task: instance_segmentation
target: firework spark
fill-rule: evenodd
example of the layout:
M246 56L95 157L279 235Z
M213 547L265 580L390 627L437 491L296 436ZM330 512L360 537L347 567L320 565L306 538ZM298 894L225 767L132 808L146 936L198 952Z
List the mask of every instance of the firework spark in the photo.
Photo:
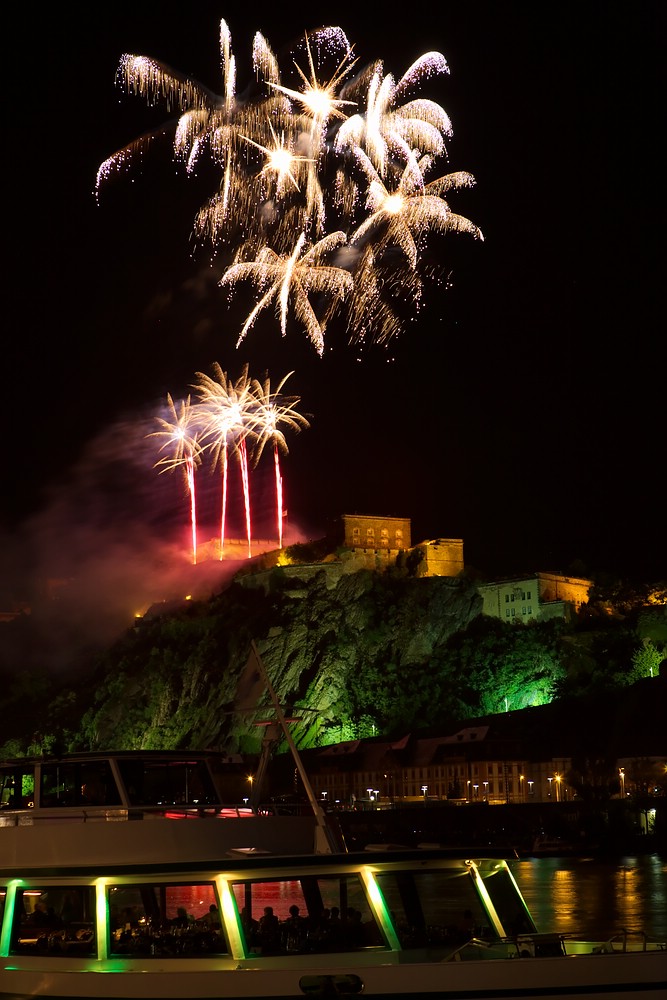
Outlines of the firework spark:
M280 382L274 391L271 390L270 379L267 375L263 382L253 379L253 417L256 440L253 456L254 464L258 462L265 447L271 441L273 445L276 492L276 511L279 549L283 547L283 503L282 476L280 468L279 453L287 454L288 450L287 442L281 426L296 432L309 427L308 419L295 408L300 401L298 397L285 397L281 395L281 390L294 372L290 372Z
M298 320L305 326L307 334L321 356L324 348L324 325L317 317L308 298L310 292L324 293L340 301L352 289L353 279L349 272L342 268L324 263L325 258L346 241L344 232L335 232L304 250L307 245L305 232L300 235L290 256L280 256L268 246L262 248L254 261L242 262L232 265L221 278L221 285L233 285L247 278L259 286L261 292L269 286L246 320L236 346L243 340L260 312L276 299L276 311L280 318L282 335L286 336L288 307L291 299Z
M399 104L402 94L422 78L438 72L448 72L446 61L440 53L428 53L415 62L396 85L391 74L384 75L383 64L378 61L350 85L350 93L362 88L366 93L366 111L348 118L338 129L334 146L340 153L358 146L364 150L381 176L385 176L392 154L398 154L405 162L415 150L440 156L445 151L444 138L452 133L451 122L444 109L433 101L421 99Z
M195 565L197 561L197 527L195 477L195 469L201 462L202 449L198 441L196 427L192 433L194 421L194 411L191 405L189 396L181 402L177 410L171 395L167 394L167 403L171 416L171 421L161 417L156 418L162 429L150 435L165 438L160 450L171 449L171 453L162 457L156 464L161 473L179 468L183 469L190 499L190 512L192 543L192 560Z
M471 174L458 171L425 184L424 175L432 163L432 158L427 156L418 160L412 155L401 174L395 187L391 189L387 187L367 156L358 148L357 159L369 178L366 202L370 214L352 236L350 241L352 245L361 242L373 233L380 233L379 244L384 247L391 243L399 247L413 268L417 267L419 238L429 231L465 231L483 240L481 232L475 224L451 211L441 193L464 186L473 186L475 182Z
M220 541L220 559L223 559L226 525L228 464L229 451L238 456L243 484L248 554L251 554L251 524L247 451L246 438L253 435L250 417L252 401L252 387L247 364L236 381L232 381L216 362L212 367L214 378L197 371L198 416L202 430L201 437L204 450L209 450L213 458L214 467L220 466L222 473L222 495Z

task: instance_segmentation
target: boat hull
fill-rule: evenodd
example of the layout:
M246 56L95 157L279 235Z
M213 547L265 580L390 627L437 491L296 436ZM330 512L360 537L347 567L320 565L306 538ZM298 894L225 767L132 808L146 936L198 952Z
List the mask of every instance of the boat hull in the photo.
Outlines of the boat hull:
M406 964L389 955L385 964L377 965L377 956L349 964L312 961L305 963L297 958L278 959L267 968L251 962L216 962L210 968L194 967L176 970L166 963L157 969L145 963L132 970L113 971L113 962L106 968L61 970L53 959L3 970L0 997L95 998L106 1000L201 1000L266 997L299 998L306 996L389 996L397 999L419 996L464 1000L542 1000L546 997L566 997L570 1000L618 1000L622 997L665 998L667 955L658 952L629 955L573 956L569 958L507 959L474 962L456 961L439 964Z

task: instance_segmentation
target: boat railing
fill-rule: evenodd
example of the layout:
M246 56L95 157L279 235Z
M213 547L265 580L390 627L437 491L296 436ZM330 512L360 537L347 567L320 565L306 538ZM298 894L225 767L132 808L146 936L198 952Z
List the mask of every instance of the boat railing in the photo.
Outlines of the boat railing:
M250 817L272 815L267 811L255 810L245 805L219 805L209 806L160 804L133 807L117 806L70 806L39 808L19 810L3 810L0 814L0 826L35 826L41 824L52 824L98 822L117 822L151 820L222 819L242 819Z
M596 953L621 953L641 951L666 950L667 946L665 941L650 938L643 930L635 930L622 928L605 942L596 947Z

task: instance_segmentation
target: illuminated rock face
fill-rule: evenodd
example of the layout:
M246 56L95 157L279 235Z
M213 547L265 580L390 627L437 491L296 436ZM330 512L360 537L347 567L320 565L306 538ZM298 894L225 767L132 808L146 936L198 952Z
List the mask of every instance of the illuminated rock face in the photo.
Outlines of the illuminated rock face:
M381 677L392 663L407 679L422 677L432 659L454 633L466 628L479 614L483 603L473 584L464 579L410 577L395 568L384 574L366 570L349 571L343 562L274 568L237 582L207 602L194 602L172 617L147 622L122 640L116 653L111 649L94 683L97 700L86 717L86 731L99 748L141 745L148 747L223 747L227 752L258 751L263 732L255 723L266 717L266 708L253 712L236 711L239 680L247 663L251 640L255 641L282 704L308 706L293 732L300 745L313 744L321 727L340 717L352 679L366 669Z

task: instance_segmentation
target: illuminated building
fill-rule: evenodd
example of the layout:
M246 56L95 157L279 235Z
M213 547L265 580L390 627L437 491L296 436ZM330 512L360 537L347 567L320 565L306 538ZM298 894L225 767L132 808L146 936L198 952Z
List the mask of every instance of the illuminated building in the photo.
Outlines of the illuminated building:
M592 581L548 572L539 572L529 576L481 584L477 588L483 600L483 614L511 623L519 621L525 624L532 620L542 621L557 618L570 619L587 600Z

